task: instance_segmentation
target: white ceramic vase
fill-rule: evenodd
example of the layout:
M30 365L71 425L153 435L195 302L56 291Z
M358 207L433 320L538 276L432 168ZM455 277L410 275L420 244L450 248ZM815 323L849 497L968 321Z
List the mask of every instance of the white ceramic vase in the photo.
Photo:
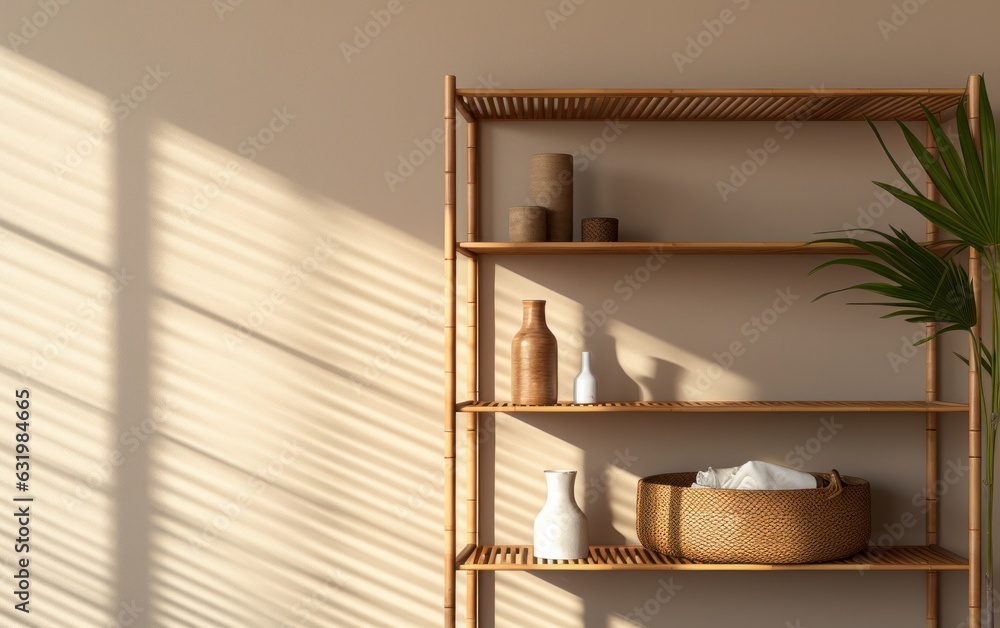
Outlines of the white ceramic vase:
M574 380L574 403L581 404L589 404L596 403L597 399L597 381L591 369L591 353L586 351L582 353L581 370Z
M546 470L547 500L534 521L534 557L545 559L580 559L588 556L588 521L586 516L576 503L574 495L574 485L577 472L573 470Z

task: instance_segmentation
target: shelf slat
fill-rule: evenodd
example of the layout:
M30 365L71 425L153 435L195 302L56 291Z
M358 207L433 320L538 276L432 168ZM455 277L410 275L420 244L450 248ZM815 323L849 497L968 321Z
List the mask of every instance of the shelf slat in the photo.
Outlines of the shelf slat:
M856 248L835 243L778 242L461 242L456 244L462 253L497 255L592 255L596 254L615 255L827 255L865 255ZM938 245L938 249L945 250L945 246Z
M589 404L577 404L567 401L559 402L554 405L516 405L509 401L460 402L457 409L463 412L484 413L496 412L511 413L520 412L565 413L640 412L717 413L776 412L850 412L854 413L887 412L933 412L937 413L968 412L969 404L940 401L626 401L618 402L612 401Z
M871 547L865 551L847 558L823 563L797 564L732 564L704 563L663 555L640 546L626 545L591 546L588 558L576 560L559 561L534 558L531 545L485 545L476 547L469 554L463 553L463 559L457 562L458 569L477 571L520 571L591 570L598 571L621 570L637 571L650 570L753 571L968 571L968 560L936 545L922 546Z
M463 115L467 112L477 121L585 120L720 121L861 121L865 114L876 120L900 119L910 121L924 121L921 104L943 117L952 116L964 91L961 87L938 89L651 89L647 90L575 89L457 89L455 101Z

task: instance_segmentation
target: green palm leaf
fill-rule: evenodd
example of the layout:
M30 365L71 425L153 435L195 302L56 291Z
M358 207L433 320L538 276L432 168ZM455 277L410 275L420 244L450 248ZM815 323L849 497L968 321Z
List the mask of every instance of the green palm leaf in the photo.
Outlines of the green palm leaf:
M880 236L883 241L865 241L853 238L831 238L817 241L851 245L870 254L871 258L837 258L824 262L812 270L810 274L831 266L849 266L866 270L886 280L882 282L866 282L826 292L816 297L814 301L838 293L850 290L865 291L889 300L851 304L856 305L874 305L894 308L884 318L902 316L912 322L935 322L945 326L939 333L961 329L971 331L977 321L976 310L971 281L966 271L953 256L942 256L917 242L901 230L892 228L892 234L870 229L864 230Z
M983 167L990 207L993 211L993 218L998 224L997 229L1000 230L1000 179L1000 160L998 156L995 122L986 88L985 78L980 75L980 112L981 142Z
M906 174L889 151L877 127L870 119L866 118L886 155L912 193L890 184L877 182L874 183L916 210L928 220L942 229L953 234L967 245L976 248L980 253L1000 244L1000 157L995 135L995 124L984 81L980 76L982 83L979 98L980 120L982 140L982 157L977 148L970 120L964 106L968 97L963 95L956 118L959 139L957 148L933 113L923 106L924 114L938 149L938 156L932 154L904 122L896 121L911 151L940 194L943 203L930 200Z

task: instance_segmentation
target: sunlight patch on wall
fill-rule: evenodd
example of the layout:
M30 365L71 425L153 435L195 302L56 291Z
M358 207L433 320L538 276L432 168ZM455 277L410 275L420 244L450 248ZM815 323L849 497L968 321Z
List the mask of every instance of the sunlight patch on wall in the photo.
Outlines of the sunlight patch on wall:
M0 47L0 81L5 95L0 100L0 225L0 317L5 322L0 337L0 378L9 394L21 386L30 390L32 418L29 422L31 476L28 492L36 516L31 519L31 551L23 555L4 552L5 572L11 575L14 558L30 559L32 625L103 624L118 604L115 588L115 466L123 447L115 431L115 309L118 295L129 287L128 271L114 268L113 120L107 99L6 49ZM6 603L0 611L0 624L21 620L24 616ZM0 538L16 538L13 517L0 518ZM0 457L13 460L13 437L0 442Z
M416 624L431 624L440 618L440 439L422 436L412 425L439 426L440 406L425 403L440 386L440 351L440 254L434 249L357 211L312 194L247 159L171 125L160 124L152 141L152 392L173 399L172 417L156 435L151 458L153 616L164 627L199 622L203 612L220 622L238 624L379 626L411 616Z

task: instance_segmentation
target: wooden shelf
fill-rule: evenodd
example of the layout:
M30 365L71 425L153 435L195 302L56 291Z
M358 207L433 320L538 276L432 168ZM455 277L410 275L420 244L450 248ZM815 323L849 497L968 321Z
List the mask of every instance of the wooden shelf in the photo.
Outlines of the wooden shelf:
M551 405L516 405L509 401L460 402L457 409L463 412L480 413L498 412L509 413L521 412L564 413L639 412L715 413L790 412L843 412L862 413L895 412L968 412L969 404L939 401L722 401L654 401L604 402L593 404L576 404L566 401Z
M563 570L600 571L637 570L764 571L966 571L969 567L968 560L935 545L923 546L874 547L848 558L822 563L800 564L731 564L703 563L663 555L640 546L625 545L591 546L587 559L559 561L534 558L532 545L483 545L468 546L460 553L456 562L459 570L484 571L554 571Z
M866 255L856 248L835 243L777 242L604 242L597 243L587 242L459 242L456 247L464 254L500 255L720 255ZM947 250L948 246L938 244L934 249Z
M940 89L607 89L456 89L455 107L467 121L596 120L658 121L860 121L866 115L875 120L890 120L896 118L909 121L924 121L921 104L945 118L953 114L964 91L960 88Z

